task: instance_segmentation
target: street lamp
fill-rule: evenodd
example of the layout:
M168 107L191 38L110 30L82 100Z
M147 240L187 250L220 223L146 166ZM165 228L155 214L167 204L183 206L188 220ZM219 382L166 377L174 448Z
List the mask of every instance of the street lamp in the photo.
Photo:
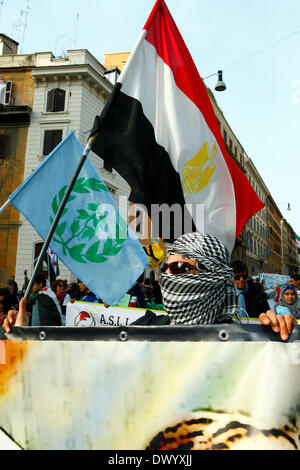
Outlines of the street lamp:
M292 210L290 204L291 203L283 202L279 202L279 204L287 204L287 208L286 209L287 211L291 211Z
M215 90L218 91L224 91L226 90L226 86L223 80L222 71L223 70L219 70L218 73L218 81L215 86Z
M218 91L225 91L226 89L226 84L224 83L222 74L223 74L222 70L218 70L218 72L217 74L215 73L208 76L204 78L203 77L203 81L213 76L218 75L218 81L215 86L215 90Z

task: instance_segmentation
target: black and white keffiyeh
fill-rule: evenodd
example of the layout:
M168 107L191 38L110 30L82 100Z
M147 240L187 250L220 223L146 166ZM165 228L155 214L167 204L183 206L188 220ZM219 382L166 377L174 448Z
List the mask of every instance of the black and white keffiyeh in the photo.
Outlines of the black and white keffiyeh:
M175 241L167 250L165 260L173 253L199 262L206 267L207 271L194 274L175 275L171 274L162 274L160 282L164 307L170 318L170 323L174 325L191 324L212 324L218 322L225 322L238 316L239 308L235 289L231 279L233 273L229 265L229 254L225 246L216 237L206 234L195 232L184 235Z

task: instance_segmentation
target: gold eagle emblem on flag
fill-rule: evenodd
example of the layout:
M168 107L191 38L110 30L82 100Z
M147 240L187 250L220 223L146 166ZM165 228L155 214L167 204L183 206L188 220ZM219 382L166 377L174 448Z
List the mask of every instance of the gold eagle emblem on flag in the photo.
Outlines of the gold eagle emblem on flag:
M215 158L218 152L216 145L214 144L212 150L207 142L205 142L201 149L197 153L194 157L193 157L185 164L183 169L181 173L182 179L182 185L185 192L195 194L202 190L206 186L207 186L216 168L212 160Z

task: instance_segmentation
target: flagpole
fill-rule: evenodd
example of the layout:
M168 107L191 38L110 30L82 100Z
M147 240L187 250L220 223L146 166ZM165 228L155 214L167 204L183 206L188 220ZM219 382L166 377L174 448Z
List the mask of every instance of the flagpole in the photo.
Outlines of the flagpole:
M5 204L1 207L0 208L0 214L8 207L11 201L9 200L11 199L8 199Z
M141 44L145 37L147 32L146 30L142 30L131 53L130 54L128 59L118 79L118 82L122 84L125 80L128 72L129 69L130 71L130 65L133 61L135 57L137 52L139 49Z
M51 289L51 283L50 268L50 258L48 250L47 251L47 264L48 280L48 285Z
M89 138L88 142L84 150L80 161L70 183L60 204L51 226L48 234L46 238L42 249L32 275L25 292L24 297L28 299L31 290L36 277L44 258L45 254L48 249L50 243L59 221L66 204L72 191L73 187L82 168L91 149L93 141L97 137L98 133Z

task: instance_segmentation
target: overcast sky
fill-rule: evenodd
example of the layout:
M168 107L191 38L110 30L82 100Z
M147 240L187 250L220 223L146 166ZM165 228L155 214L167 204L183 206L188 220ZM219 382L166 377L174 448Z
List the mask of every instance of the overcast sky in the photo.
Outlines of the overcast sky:
M258 170L283 215L300 236L300 36L300 0L174 0L166 0L169 9L190 51L201 76L205 77L223 69L227 90L221 93L215 92L216 99L233 131ZM102 63L106 53L131 51L154 5L155 0L50 0L0 0L0 31L20 42L19 53L27 53L51 51L56 55L60 55L68 49L86 48ZM206 85L213 89L217 77L205 80ZM293 210L287 211L287 202Z

